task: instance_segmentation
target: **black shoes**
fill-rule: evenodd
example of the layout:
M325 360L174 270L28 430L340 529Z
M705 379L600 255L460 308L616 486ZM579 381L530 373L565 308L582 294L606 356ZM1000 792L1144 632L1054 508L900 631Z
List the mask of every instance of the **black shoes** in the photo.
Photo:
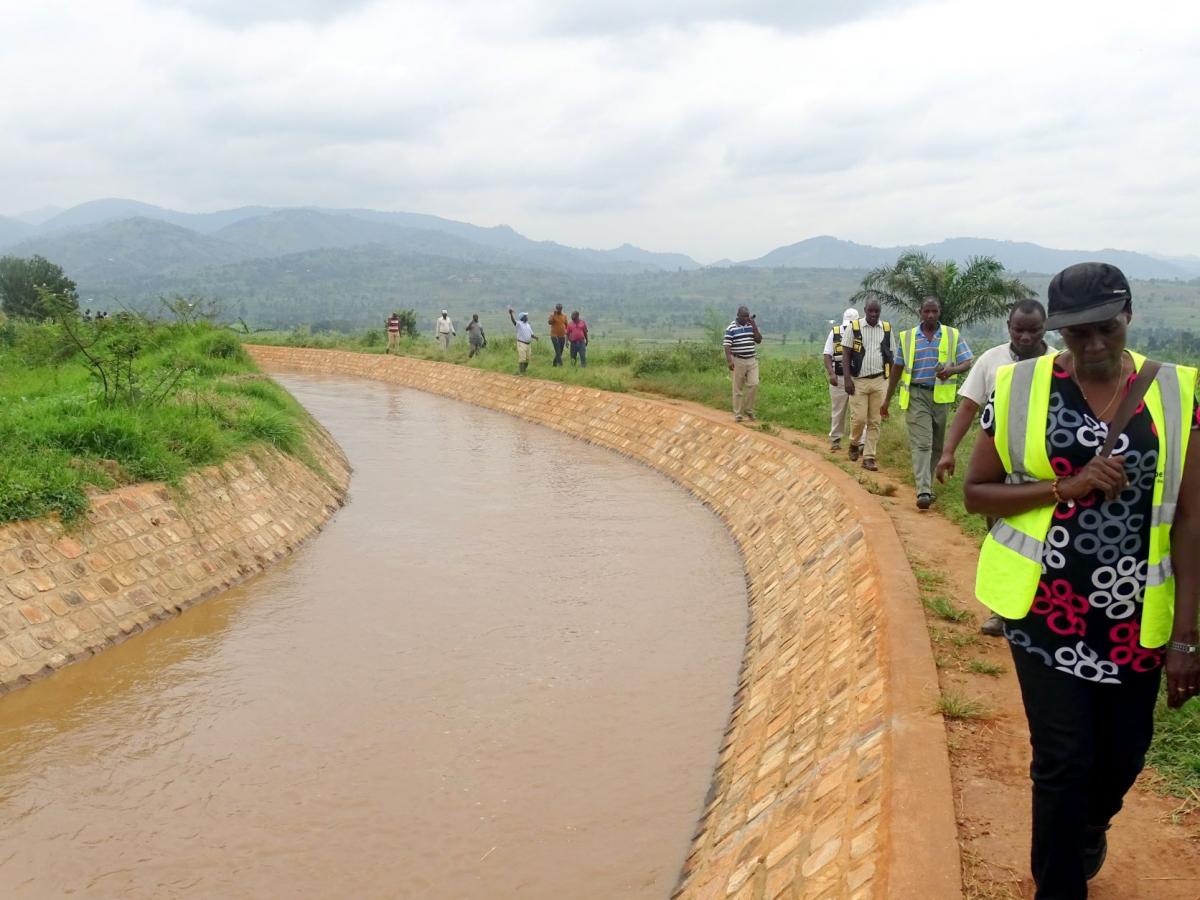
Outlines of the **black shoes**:
M1087 833L1083 857L1084 869L1087 880L1092 880L1099 872L1103 866L1107 855L1107 838L1106 834L1108 826L1095 827L1089 825Z
M932 494L928 493L922 493L918 495L916 503L918 509L923 510L928 510L932 504L933 498Z

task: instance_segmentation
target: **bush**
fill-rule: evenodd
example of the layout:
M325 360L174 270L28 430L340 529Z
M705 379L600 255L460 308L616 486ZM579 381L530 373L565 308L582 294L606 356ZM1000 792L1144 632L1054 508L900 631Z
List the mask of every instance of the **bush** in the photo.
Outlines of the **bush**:
M239 339L232 333L228 331L217 331L202 337L198 343L200 352L207 357L219 359L232 360L239 362L247 362L247 356Z

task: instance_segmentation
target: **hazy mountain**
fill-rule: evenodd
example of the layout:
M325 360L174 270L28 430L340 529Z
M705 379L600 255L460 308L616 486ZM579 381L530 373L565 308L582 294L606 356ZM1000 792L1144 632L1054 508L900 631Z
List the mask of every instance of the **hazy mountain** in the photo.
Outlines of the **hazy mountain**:
M168 291L171 276L184 272L245 259L252 255L236 245L165 222L139 217L56 235L52 234L25 241L7 249L10 254L20 256L40 255L60 265L82 290L91 283L121 283L152 276L160 280L163 291Z
M1188 279L1200 274L1200 262L1189 265L1185 258L1166 260L1140 253L1112 249L1092 250L1057 250L1026 242L1016 242L977 238L954 238L931 244L889 247L874 247L841 240L828 236L821 236L776 249L759 258L740 263L752 267L828 267L864 270L893 262L904 250L919 250L939 259L953 259L962 262L973 256L993 256L1011 271L1052 274L1074 263L1093 260L1117 265L1130 278Z
M5 248L10 245L18 242L32 233L34 229L29 224L13 218L0 217L0 248Z
M48 205L37 209L25 211L18 214L13 217L32 226L39 226L51 218L63 212L63 208L52 205Z
M107 198L87 202L63 211L44 221L39 228L40 233L63 232L137 217L165 222L201 233L210 233L235 222L269 213L272 208L255 206L245 207L209 213L184 213L133 200L114 198Z
M532 241L507 226L484 227L422 214L354 209L289 208L247 207L210 213L184 213L132 200L110 198L88 202L57 214L32 232L13 233L7 242L67 236L89 228L90 237L72 252L72 259L83 271L102 267L113 249L98 238L96 230L136 219L166 223L239 246L239 257L273 256L328 247L342 248L373 243L466 260L490 260L543 268L575 271L626 272L699 268L696 262L683 254L650 252L627 244L609 251L575 248L548 241ZM151 250L150 258L162 258L177 266L176 251L167 247L161 253ZM104 258L88 258L87 248L103 246ZM153 233L144 229L137 236L145 248ZM174 245L177 236L160 232L167 245ZM120 227L113 233L126 234Z
M212 236L238 246L249 256L270 257L328 248L344 248L373 244L380 244L407 251L464 260L512 261L512 254L433 229L407 227L341 213L333 214L312 209L287 209L240 221L216 231Z

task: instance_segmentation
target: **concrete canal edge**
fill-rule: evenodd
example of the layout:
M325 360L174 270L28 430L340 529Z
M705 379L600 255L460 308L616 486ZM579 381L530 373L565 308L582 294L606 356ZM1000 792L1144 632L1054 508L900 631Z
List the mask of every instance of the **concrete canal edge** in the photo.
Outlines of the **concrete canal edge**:
M674 896L682 898L922 898L961 898L960 864L944 726L935 709L938 685L916 583L894 527L878 503L846 474L805 449L733 424L728 417L680 409L667 403L565 384L486 372L463 366L401 357L280 347L248 347L263 368L360 377L401 385L499 410L610 449L653 467L698 497L723 520L741 550L748 583L749 619L743 667L710 791Z
M344 501L350 477L349 464L331 437L315 423L308 446L325 473L324 477L295 458L268 448L190 474L172 491L161 483L142 483L94 496L84 521L68 528L52 517L0 525L0 692L13 690L68 664L88 657L262 571L319 531Z

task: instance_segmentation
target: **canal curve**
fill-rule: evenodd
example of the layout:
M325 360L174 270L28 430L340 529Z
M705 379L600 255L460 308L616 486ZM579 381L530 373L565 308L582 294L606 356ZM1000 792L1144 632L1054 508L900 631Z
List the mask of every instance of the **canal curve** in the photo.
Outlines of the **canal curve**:
M350 503L319 538L270 572L110 651L0 700L0 896L249 897L275 896L612 898L666 897L674 884L709 784L742 657L746 590L735 546L716 518L662 477L615 455L507 416L405 389L360 380L291 376L281 379L335 436L355 467Z

